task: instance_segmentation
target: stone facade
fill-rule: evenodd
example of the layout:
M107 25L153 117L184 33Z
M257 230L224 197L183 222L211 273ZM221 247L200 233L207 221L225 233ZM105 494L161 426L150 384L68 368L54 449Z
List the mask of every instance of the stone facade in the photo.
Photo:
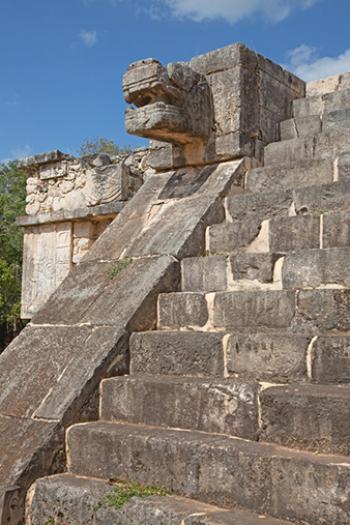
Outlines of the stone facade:
M74 265L78 263L105 229L121 210L125 202L131 198L143 183L145 177L152 172L147 165L148 150L141 150L131 154L112 157L106 154L101 154L83 158L77 158L55 151L25 159L21 165L27 174L26 216L18 219L17 223L25 228L24 245L22 300L22 318L29 319L41 307L67 275Z

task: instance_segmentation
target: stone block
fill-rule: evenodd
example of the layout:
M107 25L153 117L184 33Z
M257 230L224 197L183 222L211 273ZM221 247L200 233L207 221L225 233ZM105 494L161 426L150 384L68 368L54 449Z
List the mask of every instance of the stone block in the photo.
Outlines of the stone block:
M121 512L108 505L107 497L113 494L114 484L100 480L82 478L68 474L60 474L54 476L38 479L28 492L27 501L27 522L31 525L42 525L59 521L71 525L124 525Z
M293 116L296 118L304 118L310 116L314 116L318 115L318 116L322 114L324 105L323 101L322 96L318 95L309 95L305 98L299 98L293 101Z
M200 293L183 292L181 293L176 293L160 294L158 298L158 328L165 329L177 329L183 327L201 327L205 326L208 320L208 309L205 297L205 295Z
M340 211L338 212L326 213L323 217L323 234L322 239L324 248L341 247L346 247L350 245L350 213L347 211Z
M265 381L287 382L292 380L297 381L306 379L306 356L310 338L302 336L285 335L277 334L272 335L261 333L255 334L232 334L227 341L227 367L228 373L244 377L249 377Z
M151 331L143 333L132 333L130 340L130 368L131 374L166 375L207 377L224 377L225 369L223 342L223 334L207 332L181 332Z
M219 292L214 295L211 304L210 321L214 329L276 329L287 328L290 324L294 315L294 294L289 292L281 291L274 291L262 292L258 291L250 292Z
M343 336L328 336L330 337L319 336L314 343L312 350L311 375L313 383L350 383L350 338L345 335Z
M324 94L322 98L324 106L324 110L325 116L330 113L344 110L348 110L350 107L350 89L341 89L336 91L334 90L331 92Z
M346 129L335 129L310 137L304 137L276 143L269 144L265 149L265 166L278 165L289 166L305 162L306 161L326 159L333 160L337 158L340 154L348 151L348 146L350 135L350 130Z
M304 187L315 185L327 184L333 182L333 174L334 170L333 161L329 160L315 161L312 160L303 164L300 163L296 166L285 167L281 166L266 166L250 170L247 174L245 187L247 191L256 192L264 192L271 191L271 187L275 191L280 191L293 188Z
M281 123L281 140L286 140L295 138L300 137L307 137L318 134L322 131L323 127L323 120L322 122L319 115L313 116L294 118L293 123L289 125ZM294 128L295 132L292 131Z
M132 377L110 379L102 382L100 412L100 419L107 421L118 421L139 424L196 430L212 433L231 435L247 439L256 440L258 431L258 423L257 384L231 379L216 380L212 379L180 378L164 376L130 376Z
M305 250L288 253L285 258L282 270L282 280L283 288L292 289L309 288L307 287L316 288L328 285L330 287L350 287L350 247L345 248L337 248Z
M299 215L301 216L284 217L276 219L272 219L269 223L269 243L270 251L274 253L285 253L290 251L311 248L320 248L320 218L318 217L307 215Z
M321 453L327 453L349 455L350 410L349 406L350 394L349 386L317 385L287 385L289 386L267 388L262 391L260 395L262 422L261 440L270 441L289 447L312 450Z
M70 471L76 474L104 478L132 479L137 482L161 486L183 495L213 504L229 507L237 506L247 508L251 511L297 522L316 523L322 520L326 523L349 524L349 509L344 503L349 497L350 463L341 455L320 455L288 449L274 445L252 442L240 439L195 432L168 430L146 427L99 422L86 425L77 425L69 429L67 437ZM86 447L80 447L83 441ZM86 462L86 457L92 458Z
M2 518L3 523L10 523L16 525L20 525L23 521L23 509L24 491L21 491L20 487L16 486L6 486L0 485L0 515Z
M207 257L189 258L183 259L181 263L182 291L187 292L203 292L222 291L227 289L227 281L228 259L224 256L205 256Z
M334 182L330 184L321 185L314 185L307 188L296 189L294 193L295 199L295 209L297 214L321 214L333 211L350 210L350 180L343 180L338 182Z
M348 109L344 109L330 112L324 114L322 124L323 131L327 131L335 129L350 129L350 107ZM348 105L350 106L350 101Z
M350 328L350 290L346 289L336 289L332 290L300 290L297 295L296 300L296 314L293 323L294 330L299 331L303 331L311 333L324 334L335 332L347 332Z
M278 255L261 253L261 254L242 254L238 254L230 258L233 280L255 280L264 283L269 283L273 281L273 273L276 260L278 259Z

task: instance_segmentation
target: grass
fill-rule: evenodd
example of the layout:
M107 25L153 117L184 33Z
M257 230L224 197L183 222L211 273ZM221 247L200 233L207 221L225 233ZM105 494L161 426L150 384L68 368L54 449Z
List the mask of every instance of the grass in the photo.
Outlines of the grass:
M55 522L53 518L49 518L49 519L45 521L45 525L55 525Z
M114 487L112 492L105 497L102 503L106 506L119 510L134 497L145 498L156 495L162 496L166 496L170 494L169 492L159 487L151 486L143 486L139 484L132 482L118 482Z
M115 278L120 272L129 266L129 264L133 261L129 258L126 258L119 261L109 269L109 275L111 279Z

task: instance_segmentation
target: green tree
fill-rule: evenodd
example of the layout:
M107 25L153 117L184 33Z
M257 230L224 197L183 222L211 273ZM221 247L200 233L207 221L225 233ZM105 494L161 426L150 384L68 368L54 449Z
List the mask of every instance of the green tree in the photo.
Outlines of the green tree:
M78 152L81 157L102 153L106 153L113 156L116 155L125 155L131 152L131 147L119 147L115 142L104 137L99 138L89 139L83 143Z
M20 316L21 277L22 267L23 235L21 229L16 226L15 220L18 215L23 215L25 211L26 181L24 173L18 169L16 163L5 164L0 165L0 352L20 330L23 326Z

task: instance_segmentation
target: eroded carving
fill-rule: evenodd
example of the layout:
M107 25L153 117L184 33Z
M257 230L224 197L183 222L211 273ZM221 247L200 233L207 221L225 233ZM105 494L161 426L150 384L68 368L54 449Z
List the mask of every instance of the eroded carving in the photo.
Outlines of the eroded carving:
M188 65L180 63L174 63L164 66L154 59L149 59L132 64L124 76L123 89L125 100L137 107L127 109L126 116L126 128L129 133L159 140L183 145L199 141L207 141L210 135L213 120L211 98L209 86L204 76L192 70Z

